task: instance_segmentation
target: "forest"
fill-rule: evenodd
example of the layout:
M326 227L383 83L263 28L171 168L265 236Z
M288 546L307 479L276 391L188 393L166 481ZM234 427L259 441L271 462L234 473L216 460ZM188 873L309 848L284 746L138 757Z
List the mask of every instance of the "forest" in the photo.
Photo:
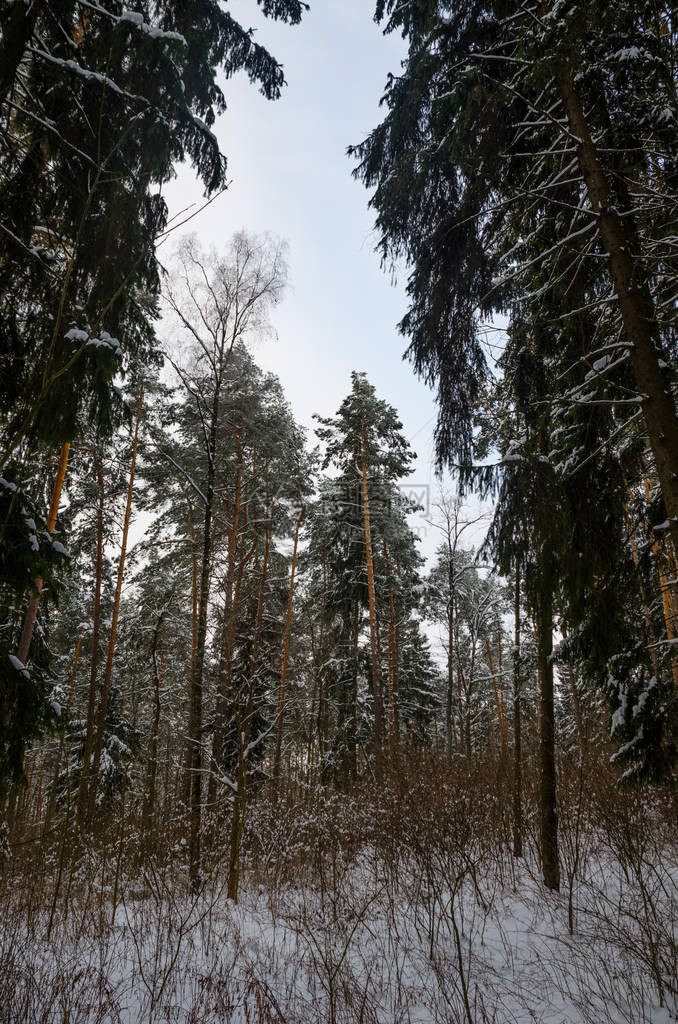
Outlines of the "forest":
M399 323L385 323L389 359L404 356L435 396L434 485L412 488L415 449L394 402L359 364L347 374L337 408L319 402L309 429L262 356L266 345L286 346L277 324L295 282L294 252L283 237L243 227L213 245L204 228L228 199L233 168L217 134L236 78L282 109L292 71L248 24L255 17L291 35L311 26L320 0L49 0L2 0L0 23L0 1021L9 1024L670 1024L678 1013L678 12L664 0L380 0L350 9L379 46L398 36L404 56L372 99L379 118L363 137L345 138L341 168L369 212L377 264L405 281L407 310ZM201 205L175 209L166 196L181 167L200 185ZM416 527L424 521L435 544L424 553Z

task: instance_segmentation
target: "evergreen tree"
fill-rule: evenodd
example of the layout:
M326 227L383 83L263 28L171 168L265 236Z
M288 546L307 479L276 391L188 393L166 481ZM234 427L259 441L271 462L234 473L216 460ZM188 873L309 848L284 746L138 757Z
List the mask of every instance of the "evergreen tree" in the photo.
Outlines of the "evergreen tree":
M315 552L323 559L324 573L323 603L330 628L339 631L334 644L339 650L334 687L338 709L337 747L334 764L343 763L344 775L354 776L358 720L359 643L363 608L367 607L370 644L372 743L377 774L381 773L384 741L384 679L381 648L391 620L391 658L386 660L386 697L391 696L390 713L392 738L396 719L394 682L397 674L397 614L395 608L395 579L396 565L404 572L418 563L411 534L401 522L407 510L397 491L396 482L406 475L413 458L394 409L378 397L363 373L352 373L352 389L333 418L316 417L321 425L316 432L325 446L323 468L333 465L339 474L327 482L322 498L327 512L316 516Z

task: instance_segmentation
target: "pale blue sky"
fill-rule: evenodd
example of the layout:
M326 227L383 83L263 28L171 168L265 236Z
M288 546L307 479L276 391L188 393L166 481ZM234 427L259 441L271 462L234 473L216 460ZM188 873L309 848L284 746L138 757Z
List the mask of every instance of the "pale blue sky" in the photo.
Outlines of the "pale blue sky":
M359 142L379 122L379 101L389 71L398 72L405 45L397 35L384 37L372 18L372 0L311 0L311 8L300 27L279 25L260 18L253 0L233 0L229 9L244 25L257 27L257 37L283 63L288 84L279 102L267 102L242 75L224 84L229 109L214 129L229 163L230 190L188 225L206 243L219 247L236 230L269 231L289 241L290 290L274 318L279 340L262 344L255 353L260 364L278 374L298 421L312 430L312 414L332 415L349 389L351 370L364 370L380 396L397 408L418 458L411 483L436 487L432 465L432 436L436 413L433 395L401 357L407 343L395 329L406 308L403 274L395 287L379 265L367 190L350 176L353 164L345 155L348 144ZM172 213L201 198L200 190L187 168L165 191ZM412 523L422 537L422 552L429 558L438 540L435 532L415 518Z

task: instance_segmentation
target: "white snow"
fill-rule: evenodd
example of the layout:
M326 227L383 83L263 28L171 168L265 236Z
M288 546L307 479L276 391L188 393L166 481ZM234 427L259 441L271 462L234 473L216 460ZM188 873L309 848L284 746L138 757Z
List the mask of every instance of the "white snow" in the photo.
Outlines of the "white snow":
M14 655L9 654L9 660L13 667L23 675L28 678L30 674L28 669L20 659Z
M0 956L31 1019L52 1020L49 1008L58 1003L62 1019L103 1024L134 1024L138 1021L216 1024L260 1022L364 1024L466 1024L463 977L474 1024L492 1021L498 1024L669 1024L676 1009L669 976L663 977L665 1005L661 1007L644 954L642 895L628 866L623 867L587 832L582 838L582 862L573 886L574 931L569 932L567 874L561 895L546 892L530 854L524 863L480 863L472 845L465 851L478 868L475 878L453 846L407 854L400 849L396 860L368 846L351 855L328 856L323 882L294 867L272 879L273 864L244 882L237 906L226 899L223 879L208 877L202 895L192 897L173 868L122 877L114 908L112 886L91 898L85 878L76 878L67 913L57 917L49 940L44 919L28 931L17 914L6 914L0 922ZM646 880L655 902L663 889L673 903L662 908L661 927L669 927L678 879L674 855L655 865L657 877ZM272 836L271 858L284 870L284 848L312 851L313 838L292 831L282 844ZM99 879L107 862L90 850L90 872ZM181 838L172 851L177 864L186 859L186 843Z

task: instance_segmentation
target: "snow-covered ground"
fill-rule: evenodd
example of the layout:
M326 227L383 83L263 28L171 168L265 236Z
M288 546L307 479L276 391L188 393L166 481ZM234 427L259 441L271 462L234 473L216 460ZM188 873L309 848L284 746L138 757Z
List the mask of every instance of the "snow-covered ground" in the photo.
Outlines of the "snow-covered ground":
M295 801L254 800L249 810L244 839L239 903L226 899L228 847L223 819L207 820L203 837L203 884L197 896L189 889L185 824L180 818L158 831L153 855L140 843L139 822L133 817L110 821L110 831L76 846L67 832L50 847L28 841L0 864L0 1024L424 1024L667 1024L678 1019L678 850L675 797L659 791L623 792L603 769L590 774L585 787L561 771L559 818L561 891L547 892L541 881L536 850L538 816L531 786L525 800L524 859L512 857L510 802L501 790L505 776L461 770L448 777L421 767L401 785L379 789L370 784L352 793L328 791Z
M227 900L218 871L194 899L174 876L174 867L121 879L114 915L111 886L100 891L76 875L67 906L60 903L47 938L49 907L28 913L27 893L19 890L6 906L0 933L0 1018L7 1024L17 1022L214 1022L415 1024L538 1022L545 1024L641 1022L667 1024L676 1018L675 938L676 877L670 864L659 865L644 895L626 866L588 856L587 879L574 884L574 933L568 930L568 891L547 895L529 865L491 871L483 858L441 858L436 851L390 858L365 846L352 856L331 855L316 872L289 873L268 886L249 877L237 906ZM656 972L664 992L661 1008Z

